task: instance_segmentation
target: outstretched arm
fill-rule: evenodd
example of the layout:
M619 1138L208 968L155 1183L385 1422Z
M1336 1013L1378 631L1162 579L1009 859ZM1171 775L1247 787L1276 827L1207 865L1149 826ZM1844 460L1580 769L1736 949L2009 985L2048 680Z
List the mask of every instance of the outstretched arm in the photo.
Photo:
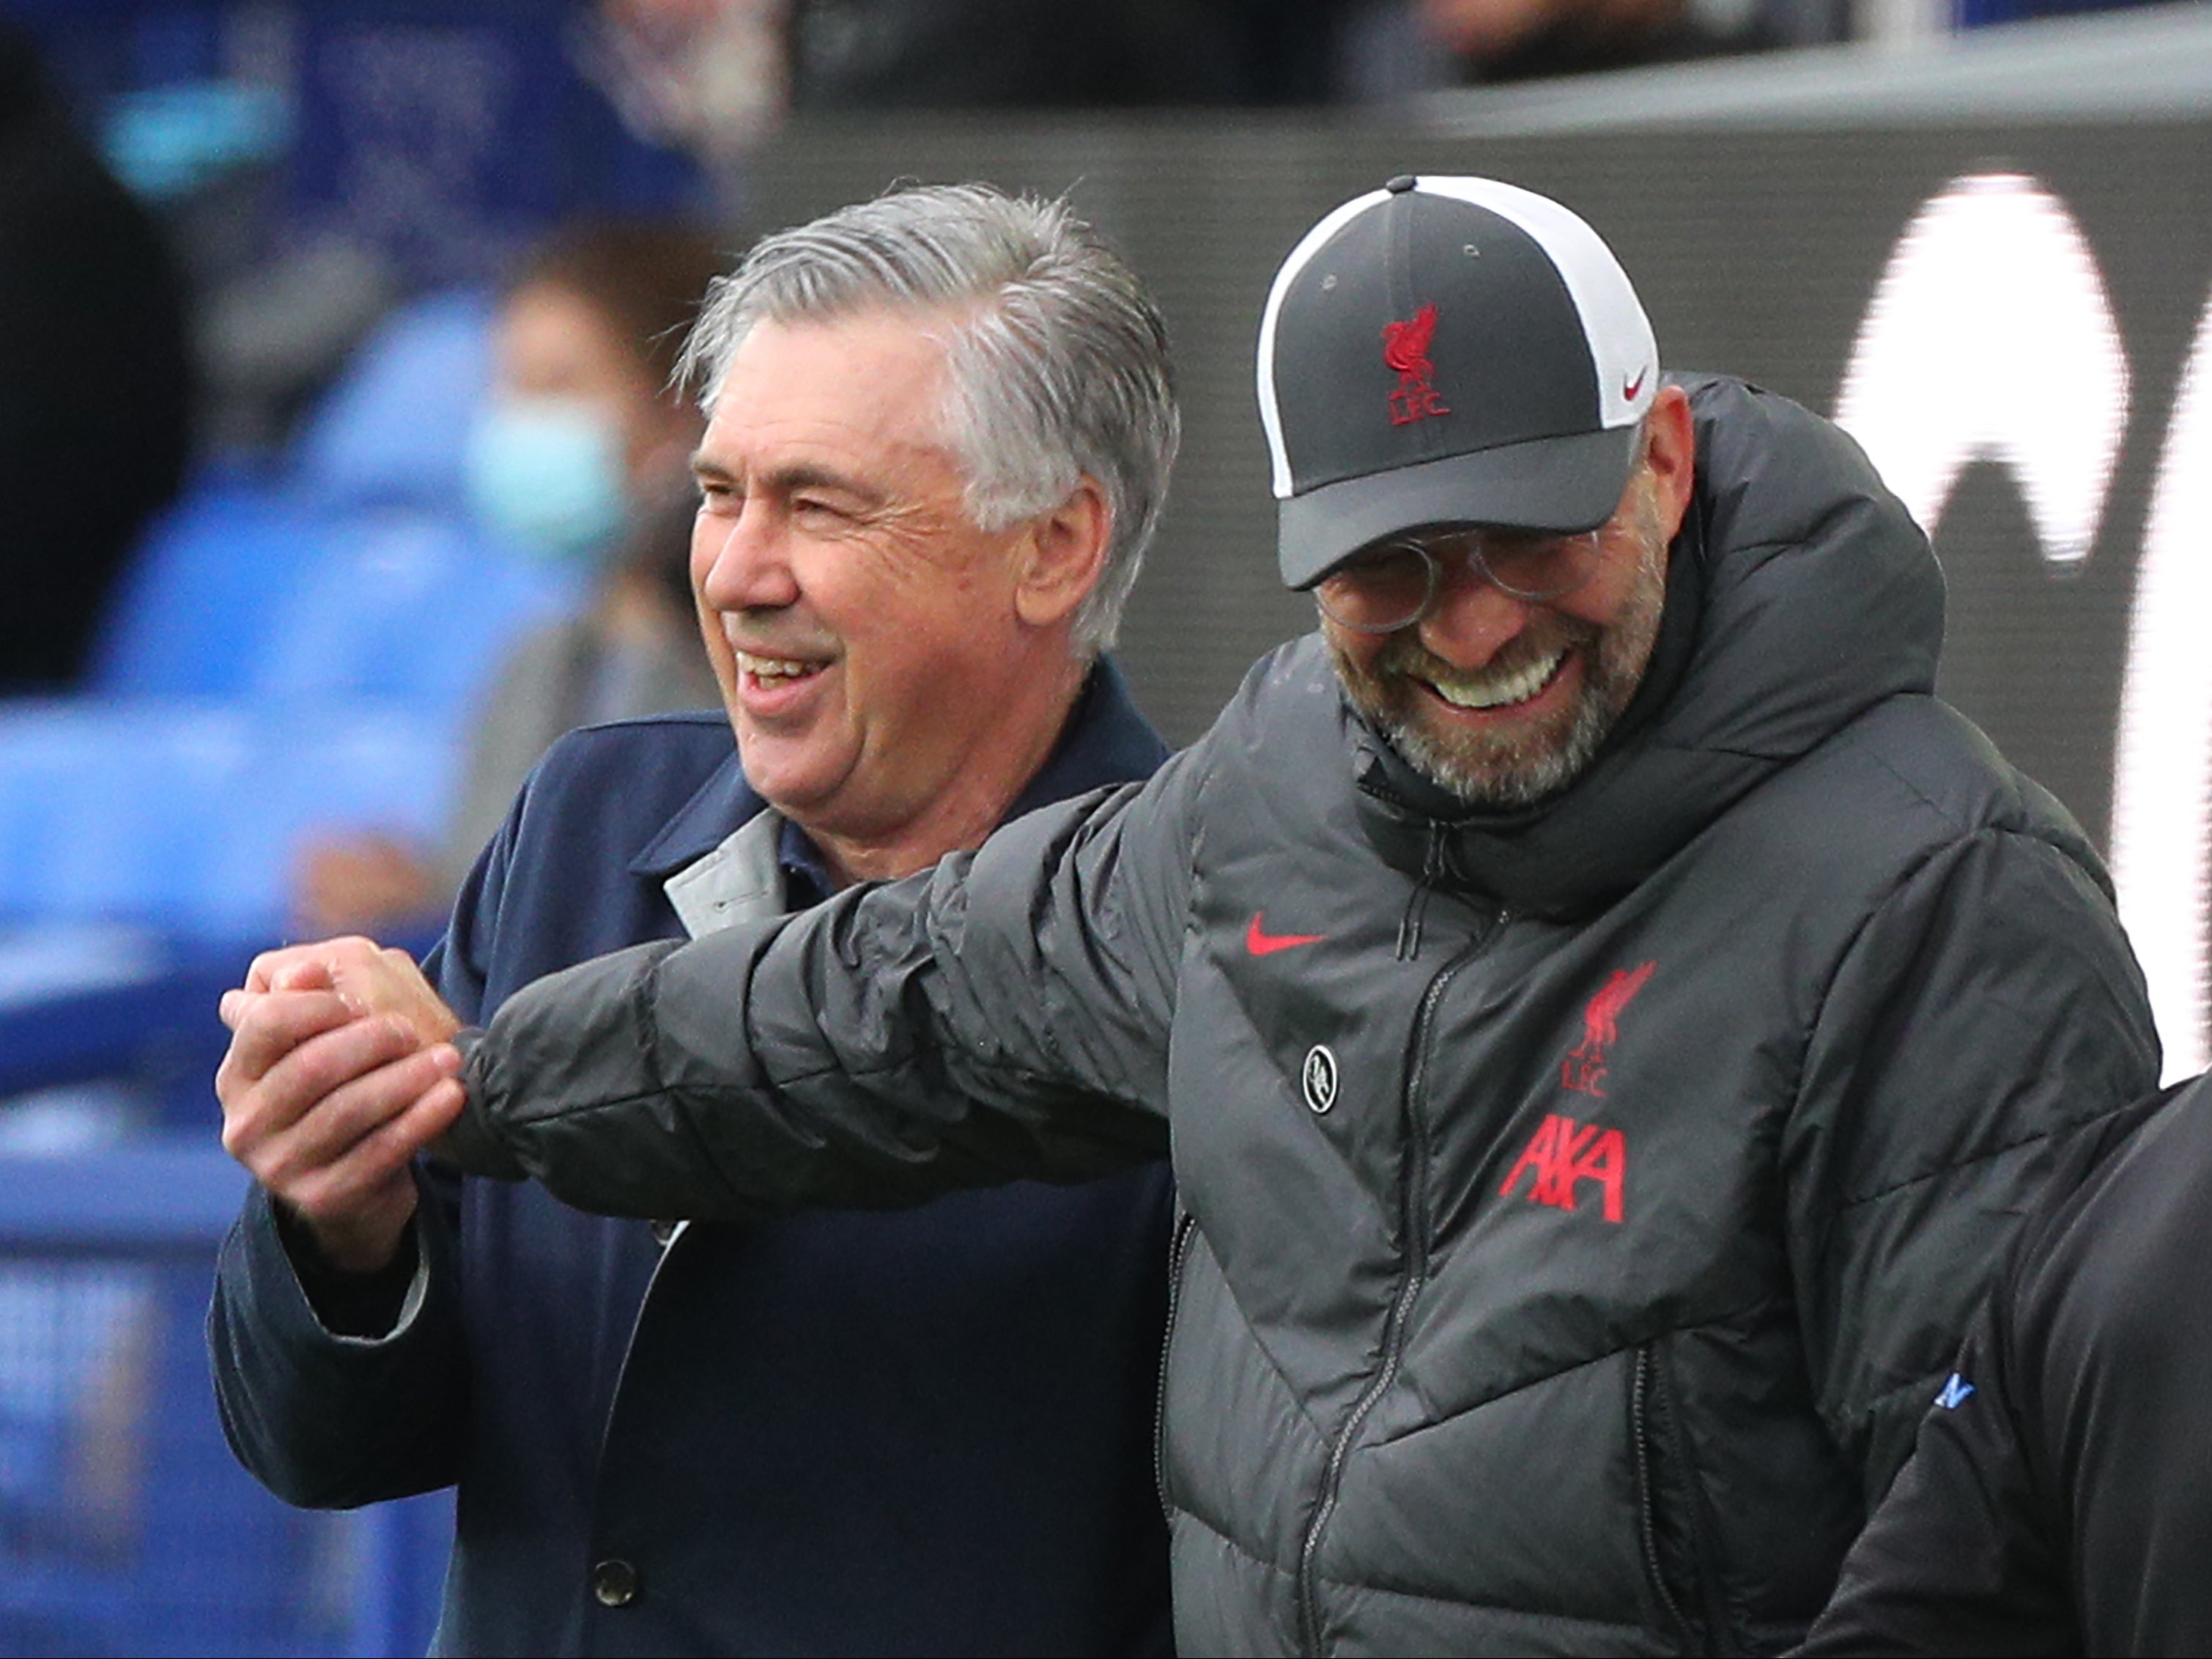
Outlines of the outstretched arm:
M508 999L483 1035L464 1034L469 1103L447 1146L472 1172L536 1178L569 1205L611 1213L737 1219L800 1206L884 1206L918 1202L945 1189L1026 1178L1080 1180L1164 1152L1169 1031L1183 949L1192 860L1182 798L1199 775L1188 750L1149 784L1032 814L930 872L885 886L854 890L811 912L690 942L639 946L543 980Z
M641 945L552 975L506 999L487 1030L459 1032L468 1104L432 1150L472 1174L537 1180L571 1206L606 1213L734 1220L805 1206L884 1207L920 1202L945 1190L1024 1178L1079 1181L1165 1152L1168 1039L1192 882L1187 799L1203 783L1202 764L1187 750L1152 781L1033 813L932 870L890 884L854 890L816 909L681 943ZM356 939L301 949L350 1006L441 1038L453 1018L405 961ZM443 1079L387 1068L357 1079L349 1131L362 1120L446 1124L453 1105Z

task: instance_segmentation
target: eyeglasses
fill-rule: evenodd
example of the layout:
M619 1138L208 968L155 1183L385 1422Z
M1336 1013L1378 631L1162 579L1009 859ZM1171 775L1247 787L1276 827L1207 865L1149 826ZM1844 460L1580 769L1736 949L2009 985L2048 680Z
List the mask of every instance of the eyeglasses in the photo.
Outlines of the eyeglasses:
M1428 615L1442 586L1445 561L1462 558L1472 573L1512 598L1534 603L1565 597L1589 583L1600 566L1600 531L1561 534L1477 527L1395 540L1356 555L1319 582L1314 590L1318 606L1330 620L1352 631L1381 635L1410 627Z

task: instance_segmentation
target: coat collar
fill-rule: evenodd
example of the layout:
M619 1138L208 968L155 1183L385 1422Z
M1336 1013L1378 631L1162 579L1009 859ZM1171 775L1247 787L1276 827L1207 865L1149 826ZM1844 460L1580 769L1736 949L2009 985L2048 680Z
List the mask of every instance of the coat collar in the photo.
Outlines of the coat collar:
M1087 678L1053 750L1009 809L1007 818L1088 790L1147 776L1167 756L1166 747L1133 702L1123 675L1110 659L1100 658ZM737 828L757 816L769 805L744 778L735 750L629 862L629 873L647 879L659 880L710 853ZM786 845L786 858L802 849ZM788 834L804 836L793 825Z

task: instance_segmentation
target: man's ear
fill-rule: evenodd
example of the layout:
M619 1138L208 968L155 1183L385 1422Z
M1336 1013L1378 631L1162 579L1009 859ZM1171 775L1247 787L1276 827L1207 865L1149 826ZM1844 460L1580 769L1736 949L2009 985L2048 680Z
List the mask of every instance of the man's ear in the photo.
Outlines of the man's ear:
M1694 423L1687 393L1677 385L1662 386L1646 417L1646 467L1651 477L1665 538L1670 543L1679 530L1692 495L1695 464Z
M1068 617L1094 589L1103 574L1112 530L1112 511L1098 483L1086 474L1059 507L1033 520L1020 551L1015 599L1018 617L1030 627L1048 627Z

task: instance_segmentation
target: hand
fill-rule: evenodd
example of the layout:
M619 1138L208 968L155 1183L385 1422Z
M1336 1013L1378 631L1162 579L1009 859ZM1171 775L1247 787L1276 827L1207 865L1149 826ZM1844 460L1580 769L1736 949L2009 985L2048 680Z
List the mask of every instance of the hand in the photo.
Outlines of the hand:
M351 939L265 954L253 963L245 988L225 994L221 1013L234 1036L216 1079L224 1113L223 1145L303 1227L331 1264L349 1272L372 1272L391 1262L414 1212L417 1196L409 1162L453 1123L464 1104L457 1052L447 1041L459 1024L403 952L384 952L367 940Z
M349 936L261 953L250 966L242 993L226 994L226 1011L232 997L283 989L331 990L356 1014L393 1014L406 1022L423 1045L447 1042L460 1028L460 1022L436 994L407 951L393 947L381 947L367 938Z

